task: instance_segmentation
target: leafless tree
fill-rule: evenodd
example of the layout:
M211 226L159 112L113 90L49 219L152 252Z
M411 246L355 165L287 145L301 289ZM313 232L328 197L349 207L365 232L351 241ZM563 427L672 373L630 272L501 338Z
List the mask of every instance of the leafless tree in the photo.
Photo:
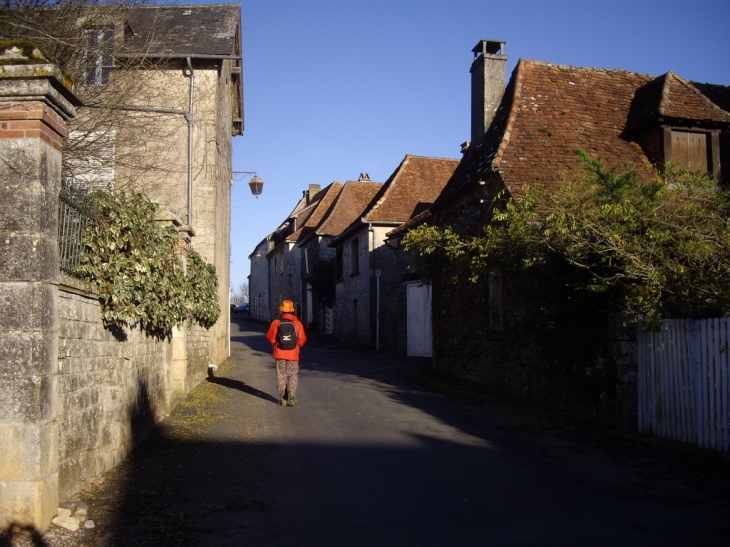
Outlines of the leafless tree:
M232 289L231 294L231 302L236 305L249 301L249 288L248 283L244 282L240 282L236 287Z
M171 73L165 73L165 62L139 55L152 48L156 37L153 32L144 36L145 43L136 43L136 55L130 55L123 48L125 35L133 32L126 23L125 11L148 5L148 0L6 0L0 9L0 36L2 40L37 45L50 61L58 65L69 79L86 107L79 109L77 118L71 122L69 135L64 150L64 180L83 185L120 189L135 189L137 179L158 175L162 184L174 170L185 171L185 166L166 145L171 138L184 135L186 124L184 116L185 98L171 98L168 92Z

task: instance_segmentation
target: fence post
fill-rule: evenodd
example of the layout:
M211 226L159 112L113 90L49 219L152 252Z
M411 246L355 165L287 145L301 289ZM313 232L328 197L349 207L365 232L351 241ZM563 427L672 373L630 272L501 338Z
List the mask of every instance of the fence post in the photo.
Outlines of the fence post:
M58 225L58 198L61 176L61 150L67 132L66 121L75 116L75 108L80 102L64 84L64 78L55 66L41 60L26 59L28 64L0 65L0 221L0 393L0 528L14 523L45 531L57 509L58 492L58 321L56 309L59 276Z

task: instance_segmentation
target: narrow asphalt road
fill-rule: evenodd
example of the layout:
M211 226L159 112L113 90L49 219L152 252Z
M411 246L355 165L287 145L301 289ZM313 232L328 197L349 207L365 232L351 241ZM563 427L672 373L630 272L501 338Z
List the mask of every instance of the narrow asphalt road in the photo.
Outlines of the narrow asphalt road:
M302 350L298 407L277 406L273 362L262 324L236 317L232 322L231 358L201 386L122 465L79 498L89 504L96 528L72 534L53 529L39 545L104 547L138 545L302 547L355 546L671 546L730 545L730 504L725 481L714 494L685 482L670 472L655 473L658 463L666 472L668 463L650 455L623 463L579 443L525 432L507 418L498 417L487 410L419 386L408 373L429 363L348 348L316 337Z
M527 545L554 546L619 545L729 545L729 506L707 502L700 493L674 481L650 480L636 468L616 466L610 459L573 443L516 432L509 422L408 383L399 372L410 366L429 366L336 347L312 346L303 349L297 407L279 408L271 401L262 401L262 429L255 433L257 440L271 446L265 490L274 501L267 519L265 545L278 546ZM239 372L246 383L271 391L274 374L265 341L241 321L242 333L232 338L247 345L239 351L259 354L254 367Z

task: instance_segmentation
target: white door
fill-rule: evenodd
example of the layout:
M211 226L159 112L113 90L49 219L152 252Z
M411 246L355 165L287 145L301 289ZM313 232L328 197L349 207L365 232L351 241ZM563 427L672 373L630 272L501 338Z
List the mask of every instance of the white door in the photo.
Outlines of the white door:
M431 295L431 285L424 285L414 282L406 285L407 293L407 356L432 357L432 352Z

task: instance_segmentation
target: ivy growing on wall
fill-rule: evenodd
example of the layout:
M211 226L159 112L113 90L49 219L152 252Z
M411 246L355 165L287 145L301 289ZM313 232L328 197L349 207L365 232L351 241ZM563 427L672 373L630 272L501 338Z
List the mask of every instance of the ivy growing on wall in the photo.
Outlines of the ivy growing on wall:
M173 226L161 226L155 219L158 206L137 192L111 194L99 192L96 196L97 205L85 238L86 251L77 275L97 287L104 326L138 324L148 335L162 338L169 335L172 328L186 322L195 322L208 329L217 321L220 311L217 299L217 279L214 266L205 263L198 253L191 251L188 256L187 274L175 252L179 241Z

